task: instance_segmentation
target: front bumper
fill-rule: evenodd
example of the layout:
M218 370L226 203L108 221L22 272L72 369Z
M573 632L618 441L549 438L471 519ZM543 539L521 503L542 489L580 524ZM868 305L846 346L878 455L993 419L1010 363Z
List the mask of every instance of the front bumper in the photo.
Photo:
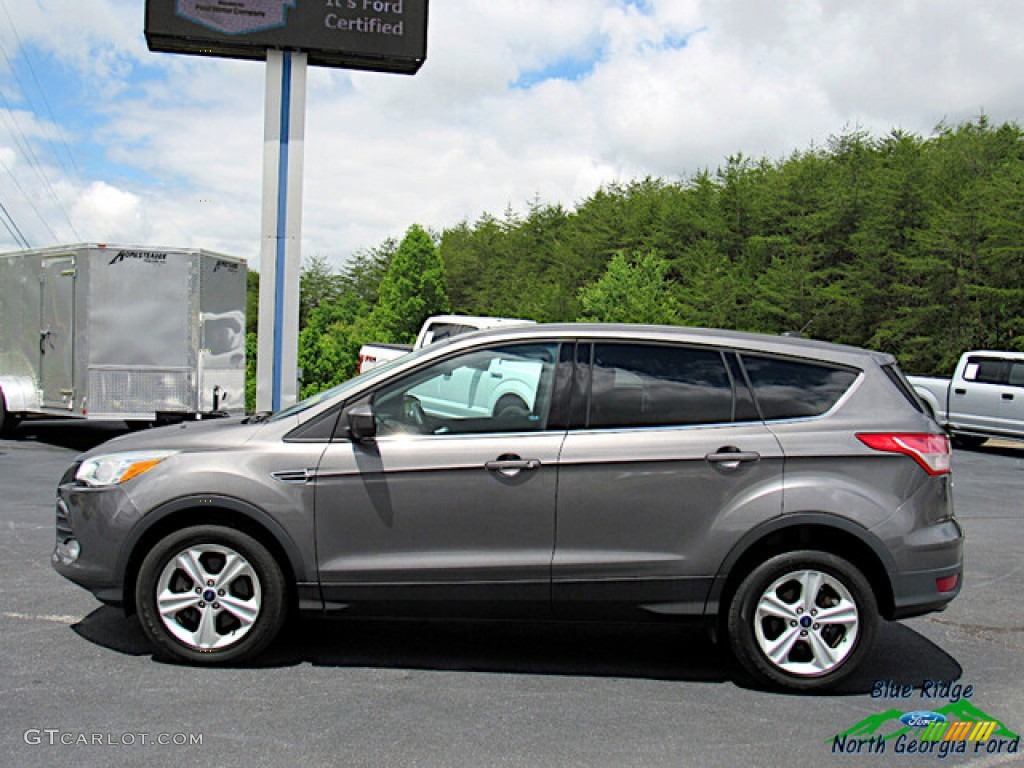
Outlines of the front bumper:
M123 600L123 573L119 572L118 565L122 544L140 517L138 510L120 487L88 488L66 482L58 488L56 507L56 542L51 558L52 567L64 577L90 591L101 601L110 604L120 604Z

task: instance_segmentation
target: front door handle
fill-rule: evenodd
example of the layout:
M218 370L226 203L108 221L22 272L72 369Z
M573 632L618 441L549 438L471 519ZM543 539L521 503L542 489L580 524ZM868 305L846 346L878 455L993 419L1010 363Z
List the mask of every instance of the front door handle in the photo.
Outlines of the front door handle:
M732 447L720 448L717 453L710 453L705 455L705 460L718 468L726 470L734 470L740 467L741 464L758 461L761 457L758 452L749 451L745 452Z
M1006 401L1010 401L1014 400L1014 394L1012 393L1003 393L1002 395L1002 399Z
M522 471L532 471L540 468L541 464L540 460L534 459L523 459L518 456L512 455L502 455L495 460L486 462L485 467L488 471L497 472L506 477L515 477Z

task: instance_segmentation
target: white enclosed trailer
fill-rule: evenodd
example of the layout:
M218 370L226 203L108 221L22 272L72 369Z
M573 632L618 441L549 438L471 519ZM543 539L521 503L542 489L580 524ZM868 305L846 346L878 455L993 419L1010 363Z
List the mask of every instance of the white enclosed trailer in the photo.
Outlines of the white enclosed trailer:
M246 267L245 260L202 250L85 244L0 254L0 431L7 431L20 420L34 415L149 422L244 412Z

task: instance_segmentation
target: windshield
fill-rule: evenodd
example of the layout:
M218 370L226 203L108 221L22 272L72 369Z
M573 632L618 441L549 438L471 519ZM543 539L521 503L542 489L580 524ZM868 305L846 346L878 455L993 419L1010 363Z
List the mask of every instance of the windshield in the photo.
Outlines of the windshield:
M272 415L266 420L273 422L294 416L334 398L357 386L371 377L397 367L413 360L428 350L425 348L399 357L377 366L333 387L318 393Z

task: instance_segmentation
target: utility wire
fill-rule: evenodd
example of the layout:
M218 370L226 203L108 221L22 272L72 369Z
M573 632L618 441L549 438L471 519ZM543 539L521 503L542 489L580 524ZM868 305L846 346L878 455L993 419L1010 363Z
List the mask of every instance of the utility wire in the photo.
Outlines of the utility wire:
M18 227L4 205L0 202L0 210L3 214L3 223L14 240L25 249L29 249L31 246Z
M14 35L18 48L27 65L37 90L41 97L51 123L55 128L65 152L66 157L70 164L70 168L64 162L59 153L55 153L58 157L64 170L77 178L80 184L84 185L83 178L60 125L55 116L44 89L38 77L27 47L23 43L11 16L7 9L4 0L0 0L0 8L2 8ZM30 94L26 92L29 101L35 112L35 108Z
M6 112L5 117L13 128L12 134L21 152L56 206L60 210L68 224L76 240L80 239L66 208L58 197L52 185L47 177L37 156L20 125L17 116L17 112L13 109L4 92L0 89L0 99ZM0 50L9 67L14 74L23 94L28 95L4 46L0 42ZM22 193L30 203L48 230L54 238L54 242L59 242L59 239L27 194L22 190ZM28 99L34 111L36 106Z
M9 167L0 158L0 164L10 177L12 181L25 198L53 239L54 243L60 243L59 239L45 218L41 213L30 196L25 191Z

